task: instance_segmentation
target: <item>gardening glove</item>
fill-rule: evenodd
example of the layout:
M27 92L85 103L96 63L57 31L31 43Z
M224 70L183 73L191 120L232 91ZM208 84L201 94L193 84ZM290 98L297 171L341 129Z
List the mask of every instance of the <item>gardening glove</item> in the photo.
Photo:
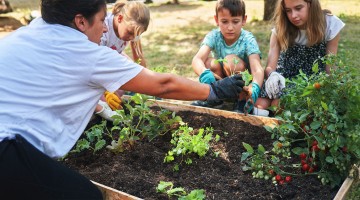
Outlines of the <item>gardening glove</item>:
M210 93L207 100L232 99L238 99L239 97L239 93L242 91L245 84L240 74L236 74L236 75L231 76L214 82L210 84Z
M105 95L105 99L107 103L113 111L114 110L122 109L121 102L122 102L120 98L115 94L108 91L107 91L103 94Z
M268 95L269 98L272 99L276 99L280 98L280 93L285 87L285 78L280 74L274 71L272 72L271 72L268 78L265 83L265 90Z
M116 115L117 113L111 109L109 105L105 102L101 100L99 100L98 104L103 107L102 108L99 112L96 112L96 114L109 121L113 121L112 116Z
M213 74L210 69L206 69L203 73L200 74L199 81L202 83L210 84L216 81L216 80Z
M254 106L259 96L260 92L260 88L258 84L254 82L252 82L248 88L248 98L244 107L244 112L245 114L250 113Z

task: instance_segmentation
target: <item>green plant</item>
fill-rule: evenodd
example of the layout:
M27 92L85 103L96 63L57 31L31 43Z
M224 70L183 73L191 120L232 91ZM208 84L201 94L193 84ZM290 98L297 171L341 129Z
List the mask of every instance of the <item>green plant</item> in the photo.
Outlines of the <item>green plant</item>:
M150 141L159 135L166 133L174 124L182 121L182 119L174 114L176 112L171 112L160 108L160 111L156 112L150 109L150 105L154 103L147 101L149 96L138 94L134 94L128 102L124 102L124 110L117 110L117 114L113 117L114 119L113 126L110 131L114 134L114 132L120 132L116 140L112 140L111 144L106 147L114 152L123 152L125 149L125 142L132 147L136 141L141 140L147 137Z
M194 132L193 128L186 125L181 125L179 129L173 132L172 137L171 144L175 146L173 149L169 150L165 157L164 162L170 162L174 161L176 156L182 156L180 163L175 165L174 170L178 170L179 165L184 161L187 165L192 163L192 159L186 155L194 153L201 157L205 156L210 148L209 142L213 139L213 128L209 127L205 129L203 128L199 129L197 133ZM216 135L216 141L220 140L220 136Z
M160 181L157 187L157 192L163 193L167 194L169 198L175 196L179 197L178 200L201 200L205 199L205 191L203 190L192 190L188 195L184 188L180 187L173 188L174 186L172 182L168 182Z
M105 146L106 142L103 138L103 135L104 129L108 134L109 132L106 127L106 120L104 120L99 124L97 124L93 126L88 130L84 132L85 136L85 138L80 139L77 141L75 149L70 152L80 152L86 149L90 149L93 150L94 153L99 150L103 148Z
M252 150L245 144L244 146L248 152L243 153L245 169L255 170L257 172L271 168L275 170L276 174L307 175L317 175L323 184L329 184L333 187L340 185L347 175L351 167L360 157L360 134L360 113L358 112L360 105L360 98L359 94L360 90L359 78L335 56L328 56L322 59L322 62L332 67L337 66L337 70L332 70L330 76L323 72L319 72L317 63L313 67L314 75L307 76L302 72L296 77L286 82L290 85L281 99L280 114L276 117L282 121L280 125L273 128L269 127L265 127L268 131L272 133L271 137L275 140L271 152L261 148L258 152ZM299 157L299 163L288 163L287 159L295 156ZM265 165L259 167L256 163L264 163ZM296 174L292 172L302 172Z

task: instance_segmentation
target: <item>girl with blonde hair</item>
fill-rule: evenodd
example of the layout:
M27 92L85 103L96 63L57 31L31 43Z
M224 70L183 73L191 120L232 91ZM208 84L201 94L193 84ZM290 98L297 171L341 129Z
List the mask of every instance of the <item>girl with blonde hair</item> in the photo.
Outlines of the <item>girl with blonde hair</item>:
M265 77L267 77L264 88L261 93L261 98L257 99L256 108L265 109L271 105L278 105L280 97L285 86L285 77L290 79L299 74L299 69L308 75L312 73L312 67L314 62L328 54L336 54L341 31L345 25L339 18L333 15L327 10L322 10L319 0L278 0L275 10L273 20L275 26L272 30L267 66L265 70ZM318 62L320 70L330 73L330 67L321 62Z
M109 47L131 60L131 59L123 50L130 44L132 52L133 60L146 68L146 62L143 55L140 39L140 35L147 30L150 19L150 12L147 6L143 2L137 1L129 1L125 3L121 1L117 1L114 5L111 13L108 13L105 19L105 23L108 29L108 32L104 33L101 39L100 45ZM116 114L113 110L120 109L121 100L120 97L125 93L121 89L113 93L106 92L103 98L99 102L96 108L95 113L108 120L112 121L111 115L112 116Z

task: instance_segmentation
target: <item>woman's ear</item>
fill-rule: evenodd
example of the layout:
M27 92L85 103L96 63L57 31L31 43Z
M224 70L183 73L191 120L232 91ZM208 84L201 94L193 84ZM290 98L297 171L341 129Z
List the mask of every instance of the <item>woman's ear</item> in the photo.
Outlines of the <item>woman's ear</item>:
M85 17L83 15L79 14L77 14L74 19L75 28L76 28L82 32L86 31L86 27L87 27L86 25L87 21Z

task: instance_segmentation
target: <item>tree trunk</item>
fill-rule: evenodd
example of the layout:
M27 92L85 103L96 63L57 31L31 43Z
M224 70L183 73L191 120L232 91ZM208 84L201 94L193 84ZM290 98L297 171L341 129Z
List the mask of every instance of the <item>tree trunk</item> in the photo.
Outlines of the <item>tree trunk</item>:
M264 0L264 14L263 19L264 21L268 21L272 19L275 8L275 6L277 2L277 0Z

